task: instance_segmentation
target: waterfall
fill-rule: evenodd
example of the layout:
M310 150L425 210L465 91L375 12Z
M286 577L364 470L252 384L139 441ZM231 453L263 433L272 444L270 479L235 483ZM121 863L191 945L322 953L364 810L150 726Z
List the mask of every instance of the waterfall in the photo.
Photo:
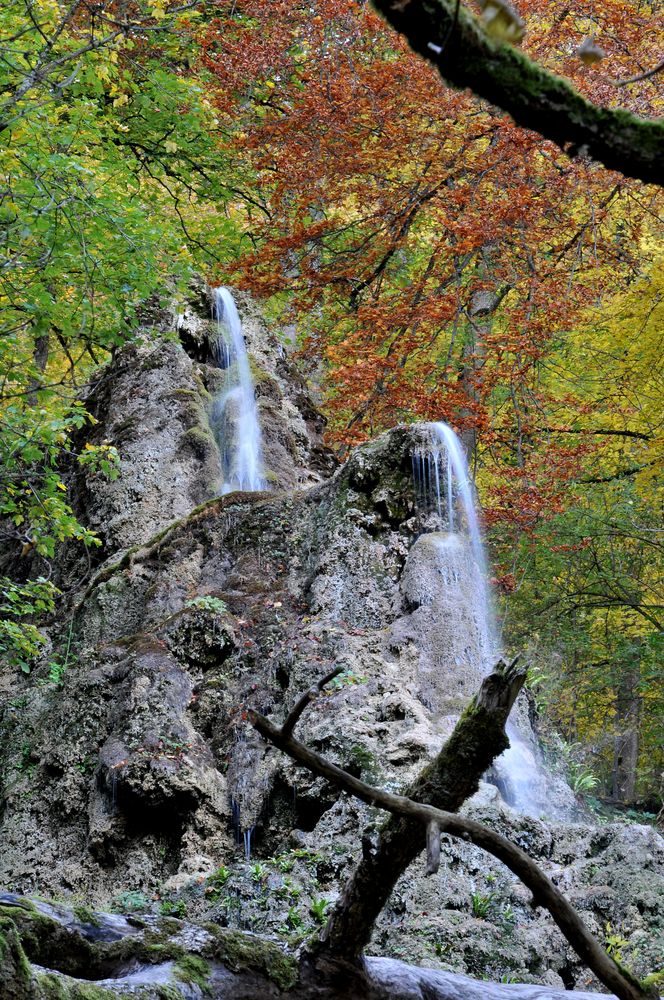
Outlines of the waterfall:
M437 515L438 523L435 528L446 527L449 533L467 537L477 571L473 573L475 609L481 635L480 642L483 650L484 670L489 671L500 655L500 642L494 616L488 578L488 566L483 543L473 484L463 447L455 432L446 424L439 422L424 425L429 437L428 443L417 449L413 455L414 478L420 509Z
M455 547L465 542L466 564L464 571L466 589L470 588L473 618L477 632L477 647L480 651L482 674L488 674L501 656L501 640L494 613L485 552L473 483L462 444L452 428L441 422L422 425L428 440L414 450L412 458L415 487L418 506L425 520L425 529L432 537L431 559L446 561L452 540ZM538 814L541 810L537 787L543 784L536 759L519 732L515 723L510 720L506 727L511 746L495 763L506 797L515 808L523 812Z
M238 490L254 492L267 489L267 483L263 475L261 431L256 404L253 381L240 318L233 296L227 287L219 287L213 290L212 316L216 321L216 338L211 344L213 359L219 369L225 372L224 385L212 404L211 423L221 457L221 476L220 493L224 495ZM237 843L243 845L245 860L249 863L251 856L251 841L254 825L244 826L242 811L245 803L244 786L251 769L231 784L235 791L231 795L231 810Z
M257 491L267 489L267 484L262 473L262 457L261 434L254 392L254 387L239 314L231 292L224 286L213 290L213 316L217 325L217 336L212 345L213 358L217 366L225 372L225 384L212 406L211 422L221 456L221 479L220 494L224 494L238 490Z

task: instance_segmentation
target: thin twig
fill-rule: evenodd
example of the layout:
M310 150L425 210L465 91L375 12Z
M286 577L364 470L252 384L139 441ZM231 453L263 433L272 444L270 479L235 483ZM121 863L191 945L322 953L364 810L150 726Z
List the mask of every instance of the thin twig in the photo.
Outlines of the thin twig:
M616 86L624 86L632 83L639 82L652 77L663 70L664 70L664 59L652 69L638 75L622 80L612 80L611 82Z

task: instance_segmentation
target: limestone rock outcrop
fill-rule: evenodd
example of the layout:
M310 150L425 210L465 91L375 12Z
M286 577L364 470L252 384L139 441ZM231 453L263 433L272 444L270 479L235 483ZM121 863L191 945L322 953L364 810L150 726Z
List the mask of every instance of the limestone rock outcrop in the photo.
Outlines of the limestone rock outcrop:
M187 515L198 505L216 495L220 478L220 458L210 421L213 398L223 388L224 374L215 363L213 346L217 332L210 289L195 284L181 314L172 309L145 308L137 341L120 349L111 363L98 372L84 396L85 406L97 422L94 429L84 428L85 440L113 445L120 454L120 476L112 482L97 474L77 470L72 474L74 502L81 517L103 540L103 556L144 542L175 520ZM248 296L236 293L243 311L243 330L250 357L264 441L265 474L271 489L293 489L318 483L335 469L337 462L322 440L326 421L313 405L304 381L279 340Z
M563 1000L567 993L547 987L480 983L465 977L384 958L369 958L363 968L337 963L331 966L295 961L274 943L255 936L208 925L203 927L171 918L129 919L83 907L69 908L0 893L0 928L3 957L0 979L3 1000L111 1000L115 997L132 996L147 1000L199 1000L206 996L218 1000L275 1000L286 995L293 1000L425 1000ZM595 994L575 991L576 1000L590 1000Z
M0 885L13 892L84 897L94 906L182 914L272 936L293 947L319 925L359 851L369 850L380 816L296 767L260 742L243 718L248 706L281 719L304 689L337 664L345 668L340 684L308 710L301 723L300 738L358 776L397 790L438 750L482 676L473 651L472 616L455 573L460 554L451 541L449 558L432 571L412 483L412 452L419 430L400 426L360 449L338 471L321 441L322 423L287 355L276 348L255 306L240 297L273 480L270 492L210 496L218 459L205 414L219 374L206 360L210 318L203 289L178 320L159 319L165 329L179 328L181 341L149 342L121 351L88 396L99 421L96 434L119 447L123 474L114 483L80 482L80 507L104 541L103 559L67 601L52 642L69 642L70 661L61 682L49 681L46 662L28 678L13 678L0 722ZM402 879L376 931L373 951L440 970L570 988L590 981L566 945L505 869L465 844L446 843L440 874L428 880L418 864ZM487 783L469 809L520 842L565 887L601 937L609 925L626 941L621 950L640 972L652 969L664 926L663 844L652 829L638 826L596 827L517 815L501 803L497 787ZM456 603L442 604L440 581L456 593ZM433 995L417 984L400 996ZM552 785L569 801L571 794L559 777ZM387 964L384 976L408 976Z

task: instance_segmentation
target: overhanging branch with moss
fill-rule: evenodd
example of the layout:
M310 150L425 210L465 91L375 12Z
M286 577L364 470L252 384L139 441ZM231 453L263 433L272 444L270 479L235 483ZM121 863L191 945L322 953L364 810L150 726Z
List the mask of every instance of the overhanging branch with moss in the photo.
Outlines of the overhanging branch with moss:
M611 169L648 183L664 185L664 119L645 120L622 108L610 109L595 105L580 95L569 82L545 69L510 44L497 44L486 34L478 20L467 9L448 0L373 0L374 6L397 31L403 35L416 52L434 64L445 81L456 88L467 88L509 114L518 125L531 129L555 143L571 156L587 155Z

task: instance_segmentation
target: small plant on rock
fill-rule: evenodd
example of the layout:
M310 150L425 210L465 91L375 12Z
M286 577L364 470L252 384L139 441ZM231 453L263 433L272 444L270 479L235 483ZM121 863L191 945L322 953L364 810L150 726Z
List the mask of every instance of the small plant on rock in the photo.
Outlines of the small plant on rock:
M629 947L629 941L608 921L605 926L605 932L604 945L608 954L618 963L623 963L624 960L623 949Z
M150 907L150 902L146 895L142 892L137 890L128 890L120 893L113 897L112 904L114 909L121 913L138 913L147 911Z
M587 769L570 770L570 784L573 790L576 795L583 795L595 789L599 783L599 778Z
M290 929L297 930L301 928L303 924L303 919L295 906L291 906L288 911L287 918L288 925Z
M231 871L225 865L221 865L214 874L208 878L205 893L212 901L219 899L223 888L231 876Z
M355 673L351 670L345 670L332 680L329 685L331 690L338 690L349 685L361 684L366 682L366 677Z
M211 595L204 595L188 600L185 604L185 608L190 609L200 609L217 614L222 614L227 613L228 607L224 601Z
M267 878L269 874L269 869L264 865L259 862L257 862L251 866L251 880L257 883L263 883Z
M165 900L160 903L159 912L161 916L170 916L182 919L187 915L187 907L184 900L177 900L175 901Z
M316 899L312 899L310 906L310 912L317 924L323 924L325 919L325 915L329 905L329 901L323 898L318 898Z
M476 892L471 895L471 904L473 916L479 919L486 919L489 913L493 901L495 897L495 893L483 894Z

